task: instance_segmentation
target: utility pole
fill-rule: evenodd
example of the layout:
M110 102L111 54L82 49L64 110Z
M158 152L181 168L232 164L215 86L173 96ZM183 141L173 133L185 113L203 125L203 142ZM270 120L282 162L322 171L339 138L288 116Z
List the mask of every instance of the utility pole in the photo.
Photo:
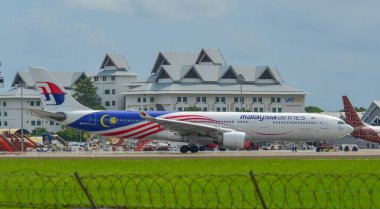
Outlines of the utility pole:
M239 74L238 77L239 77L240 85L240 112L242 112L243 100L242 87L243 83L245 80L243 75L241 74Z
M20 87L21 93L21 153L25 152L24 151L24 130L23 123L24 125L23 120L24 120L23 115L24 117L23 110L23 89L25 86L25 84L21 83L16 86L19 87Z

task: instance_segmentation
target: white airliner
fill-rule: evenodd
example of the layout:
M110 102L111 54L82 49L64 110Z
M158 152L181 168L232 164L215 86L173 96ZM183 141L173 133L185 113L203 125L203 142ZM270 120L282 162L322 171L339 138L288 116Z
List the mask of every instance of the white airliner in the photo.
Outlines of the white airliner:
M178 112L150 111L140 112L124 110L92 110L78 103L51 75L45 68L31 68L30 71L37 89L41 92L41 97L46 109L42 110L30 110L35 114L40 117L56 121L63 125L100 135L129 139L152 139L188 142L189 146L182 146L180 150L182 153L198 151L198 147L191 145L197 143L216 143L225 148L243 148L245 141L315 141L339 138L352 132L353 128L340 119L320 114L298 113L264 113L242 112Z

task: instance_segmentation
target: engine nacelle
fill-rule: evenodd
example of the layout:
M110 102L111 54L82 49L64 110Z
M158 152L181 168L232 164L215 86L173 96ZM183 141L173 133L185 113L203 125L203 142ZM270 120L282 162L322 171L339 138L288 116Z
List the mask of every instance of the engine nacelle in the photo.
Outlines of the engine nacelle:
M245 136L246 134L243 132L225 132L227 133L223 133L223 138L222 143L224 147L229 148L244 148Z

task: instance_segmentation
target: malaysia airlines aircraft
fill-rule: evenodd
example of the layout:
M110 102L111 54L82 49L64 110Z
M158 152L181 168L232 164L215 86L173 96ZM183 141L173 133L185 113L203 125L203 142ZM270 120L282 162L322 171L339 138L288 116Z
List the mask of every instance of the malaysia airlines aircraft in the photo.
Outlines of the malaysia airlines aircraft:
M347 96L343 96L342 98L343 102L346 119L348 124L350 124L354 129L354 130L351 134L352 136L366 140L366 141L380 143L380 127L378 126L372 126L363 122L358 115Z
M190 144L201 143L216 143L225 148L243 148L244 142L248 140L253 142L264 141L315 141L339 138L352 132L353 128L340 119L320 114L298 113L264 113L242 112L177 112L155 111L144 111L140 112L124 110L92 110L78 103L50 74L45 68L31 68L30 71L37 89L41 92L41 98L44 103L46 110L31 110L31 112L40 117L56 121L63 125L99 135L130 139L148 139L167 140L183 142L188 142L190 146L181 146L180 151L184 153L189 151L198 152L198 147Z

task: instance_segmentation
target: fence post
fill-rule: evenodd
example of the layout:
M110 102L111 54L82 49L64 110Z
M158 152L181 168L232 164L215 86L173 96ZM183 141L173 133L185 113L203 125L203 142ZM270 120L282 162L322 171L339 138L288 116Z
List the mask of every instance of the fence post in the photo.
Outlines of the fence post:
M77 172L74 172L74 174L79 184L85 193L91 204L93 209L97 209L97 208L93 199L87 188L84 184L81 178Z
M259 197L261 204L263 208L263 209L267 209L267 207L264 200L260 190L257 182L254 175L252 169L249 173L254 186L257 194Z

